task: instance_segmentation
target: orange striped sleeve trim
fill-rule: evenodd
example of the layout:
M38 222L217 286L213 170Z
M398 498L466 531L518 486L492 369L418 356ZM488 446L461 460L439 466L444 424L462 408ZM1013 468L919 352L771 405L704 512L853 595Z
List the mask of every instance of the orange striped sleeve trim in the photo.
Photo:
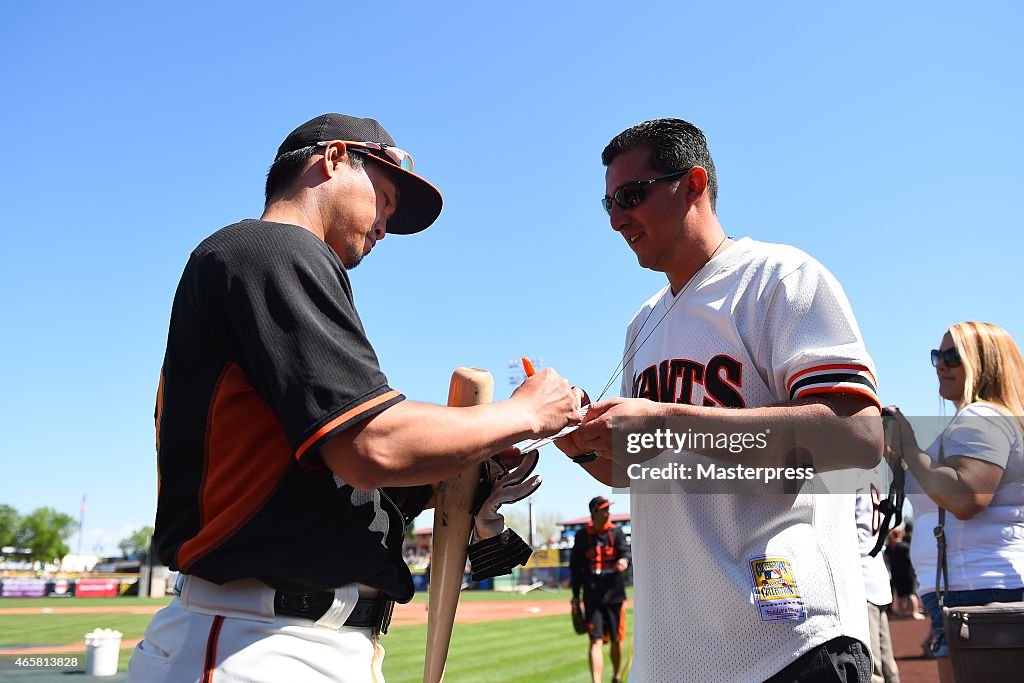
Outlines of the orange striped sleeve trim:
M794 383L802 377L811 373L829 370L848 370L856 372L863 372L867 374L873 384L877 386L876 378L866 366L853 364L829 364L806 369L794 375L787 384L787 391L791 391Z
M306 440L296 451L295 456L296 460L300 460L310 447L340 425L352 420L362 414L388 401L400 396L399 392L395 390L390 390L347 411L325 424Z

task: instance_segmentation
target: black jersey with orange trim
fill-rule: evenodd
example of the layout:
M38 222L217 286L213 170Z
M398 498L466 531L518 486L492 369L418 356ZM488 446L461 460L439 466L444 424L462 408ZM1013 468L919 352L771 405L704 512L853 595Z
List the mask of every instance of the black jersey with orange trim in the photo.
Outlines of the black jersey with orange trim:
M588 606L621 603L626 599L623 573L615 571L617 560L624 558L630 561L631 553L622 528L611 524L600 530L595 529L593 525L588 523L585 527L577 531L570 557L571 588L574 597L578 597L582 588L584 601Z
M244 578L258 578L284 593L310 592L361 581L406 602L414 594L411 577L401 555L405 519L386 493L356 491L324 466L317 449L333 435L405 399L389 387L355 309L348 275L334 251L309 231L293 225L248 220L220 229L197 247L186 265L174 299L157 404L159 491L155 538L160 560L174 569L218 583Z

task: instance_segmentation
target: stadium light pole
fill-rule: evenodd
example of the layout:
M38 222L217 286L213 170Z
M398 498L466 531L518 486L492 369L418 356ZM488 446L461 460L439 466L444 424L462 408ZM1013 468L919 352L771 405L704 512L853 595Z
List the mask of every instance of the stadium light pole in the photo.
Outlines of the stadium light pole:
M515 387L522 383L526 378L524 370L522 366L521 360L517 359L507 360L508 377L509 385ZM536 370L541 370L544 366L543 359L538 358L534 359L529 359Z
M79 535L77 547L77 555L81 557L82 549L82 541L84 534L84 517L86 509L86 494L83 494L80 506L80 516Z
M529 542L531 549L536 547L535 537L536 533L536 528L534 510L534 497L532 494L528 499L529 521Z

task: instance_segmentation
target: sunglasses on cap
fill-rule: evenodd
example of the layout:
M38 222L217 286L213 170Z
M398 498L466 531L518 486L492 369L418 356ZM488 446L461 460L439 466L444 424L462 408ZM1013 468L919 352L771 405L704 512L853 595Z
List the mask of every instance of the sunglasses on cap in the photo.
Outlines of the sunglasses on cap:
M629 210L641 203L646 195L644 187L660 181L674 179L689 173L692 168L645 180L638 180L625 183L615 190L611 197L606 195L602 200L602 204L607 213L611 214L613 202L623 209Z
M931 364L937 368L941 360L948 368L955 368L961 366L961 359L958 352L955 347L951 347L943 351L933 349L930 353Z
M374 155L407 171L414 172L414 161L412 156L407 152L399 148L380 143L370 142L342 141L346 146L359 149L366 150L368 154ZM326 147L330 142L319 142L316 147Z

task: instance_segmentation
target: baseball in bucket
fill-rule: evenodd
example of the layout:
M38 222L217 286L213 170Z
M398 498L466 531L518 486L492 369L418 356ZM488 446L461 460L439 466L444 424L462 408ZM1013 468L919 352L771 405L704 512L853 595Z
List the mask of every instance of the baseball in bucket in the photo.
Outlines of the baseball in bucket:
M100 676L112 676L117 673L122 633L115 630L98 628L85 635L86 650L85 657L85 667L87 675Z

